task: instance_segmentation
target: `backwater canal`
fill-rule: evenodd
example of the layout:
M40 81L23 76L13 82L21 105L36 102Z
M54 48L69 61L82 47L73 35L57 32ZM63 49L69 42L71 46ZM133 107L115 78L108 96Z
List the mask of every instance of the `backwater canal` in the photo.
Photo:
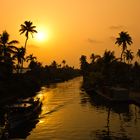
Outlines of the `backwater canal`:
M117 140L140 140L140 107L136 106L132 104L121 104L111 105L103 101L101 97L93 93L92 97L83 90L81 89L82 81L82 77L78 77L73 79L66 82L50 85L52 86L44 86L38 94L41 99L43 104L42 107L42 111L38 118L30 124L24 124L23 128L16 130L15 134L12 136L19 139L34 140Z

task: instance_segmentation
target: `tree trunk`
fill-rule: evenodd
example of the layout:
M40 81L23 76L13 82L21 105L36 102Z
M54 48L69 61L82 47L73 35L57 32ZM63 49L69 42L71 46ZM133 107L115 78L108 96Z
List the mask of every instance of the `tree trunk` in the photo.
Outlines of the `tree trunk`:
M25 46L24 44L25 51L26 53L26 49L28 38L28 36L25 41Z
M122 58L123 56L124 50L122 50L121 55L121 60L122 62Z
M25 41L25 47L24 45L25 51L26 54L26 49L28 38L28 36ZM21 65L21 69L20 73L24 72L23 71L23 61L22 59Z

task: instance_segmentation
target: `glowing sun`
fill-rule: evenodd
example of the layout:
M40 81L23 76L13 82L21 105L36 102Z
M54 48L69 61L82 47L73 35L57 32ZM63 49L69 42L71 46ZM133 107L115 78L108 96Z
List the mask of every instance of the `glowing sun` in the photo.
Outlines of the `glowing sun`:
M35 36L35 40L38 42L44 42L48 40L48 32L45 30L38 30Z

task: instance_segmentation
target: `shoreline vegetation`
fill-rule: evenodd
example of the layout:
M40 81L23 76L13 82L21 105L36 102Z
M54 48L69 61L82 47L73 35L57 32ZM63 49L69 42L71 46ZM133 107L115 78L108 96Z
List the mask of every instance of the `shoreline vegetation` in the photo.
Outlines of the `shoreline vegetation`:
M87 62L87 57L84 55L81 56L80 61L80 70L70 66L66 65L66 60L62 60L62 64L58 64L55 60L49 65L43 66L41 62L38 62L37 57L32 54L27 56L27 50L29 37L37 33L36 28L31 21L26 21L19 26L21 27L19 31L21 35L24 34L25 36L25 42L24 46L18 47L19 41L15 40L10 40L9 35L7 31L3 31L0 35L0 95L1 101L0 99L0 104L2 104L6 101L10 101L19 98L31 96L35 94L35 92L39 91L43 84L47 84L66 81L82 74L83 76L83 88L87 91L97 91L104 92L104 88L109 90L114 88L119 92L122 90L131 92L131 97L136 99L140 97L139 95L140 91L140 63L137 61L134 62L134 52L127 48L133 43L131 37L128 33L123 31L119 33L119 35L116 39L115 44L121 48L120 58L115 57L115 51L106 50L102 56L92 53L90 57L91 62ZM140 49L137 49L136 57L140 60ZM24 63L27 62L28 66L25 73ZM120 91L117 89L122 89Z
M40 90L41 86L43 86L43 84L48 84L65 81L73 78L80 75L80 70L70 66L66 64L66 60L63 60L61 64L59 64L55 61L53 61L50 65L46 65L44 66L39 62L37 61L37 57L36 57L32 54L26 56L27 50L27 45L30 35L32 35L38 32L34 29L36 28L31 21L25 21L24 24L21 24L21 29L19 30L20 34L25 34L25 42L24 46L18 47L16 46L20 43L16 40L9 40L9 35L7 31L3 31L0 35L0 104L4 104L5 102L9 102L18 98L27 97L35 95L36 92ZM24 65L24 61L28 63L28 66L25 73Z
M81 65L80 65L83 77L83 83L82 87L88 92L93 93L93 91L97 91L101 92L103 96L108 97L112 99L117 97L114 96L118 95L121 91L125 92L129 95L129 99L134 101L135 100L140 106L140 100L139 102L140 96L140 61L134 61L134 57L138 58L138 60L140 60L140 49L138 49L136 54L129 49L128 48L133 42L131 36L126 32L121 32L119 33L119 37L116 38L116 42L115 43L121 50L120 56L118 59L115 55L115 51L106 50L102 56L92 53L90 57L91 61L92 62L87 62L87 56L83 55L81 56L80 61ZM122 97L120 95L119 99L115 100L120 101ZM107 89L107 93L103 92L106 91L103 89ZM112 88L111 95L109 92ZM113 94L113 92L117 92ZM126 94L126 98L128 97Z

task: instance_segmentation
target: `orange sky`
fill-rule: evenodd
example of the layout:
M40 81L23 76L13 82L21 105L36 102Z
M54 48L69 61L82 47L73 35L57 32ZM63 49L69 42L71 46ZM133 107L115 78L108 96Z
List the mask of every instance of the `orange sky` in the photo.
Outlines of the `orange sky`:
M0 32L7 30L10 35L10 39L16 39L20 41L20 46L24 45L24 41L25 39L24 35L20 36L19 33L20 25L26 20L31 20L38 28L42 28L47 31L49 37L47 41L43 42L38 42L31 38L28 43L27 49L28 53L32 53L37 56L39 61L40 61L45 65L55 60L59 63L64 59L72 66L79 66L79 59L82 54L89 56L93 52L99 54L103 53L105 49L115 50L117 56L121 50L113 44L115 43L114 37L117 37L118 33L123 30L129 32L133 39L133 45L131 46L132 50L136 52L137 49L140 48L140 42L139 38L140 32L139 20L140 8L140 0L21 0L1 0L0 15Z

